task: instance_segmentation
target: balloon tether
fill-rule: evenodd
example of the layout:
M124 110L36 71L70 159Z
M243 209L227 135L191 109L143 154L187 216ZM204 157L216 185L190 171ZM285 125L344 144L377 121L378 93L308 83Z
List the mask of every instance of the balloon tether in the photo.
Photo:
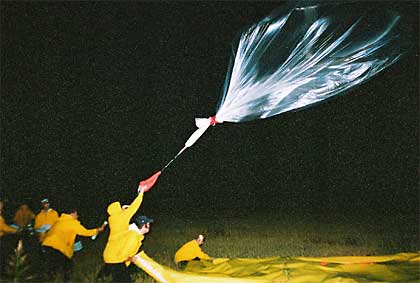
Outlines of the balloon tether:
M185 147L177 153L160 171L162 172L174 161L176 161L174 160L178 158L177 157L188 147Z

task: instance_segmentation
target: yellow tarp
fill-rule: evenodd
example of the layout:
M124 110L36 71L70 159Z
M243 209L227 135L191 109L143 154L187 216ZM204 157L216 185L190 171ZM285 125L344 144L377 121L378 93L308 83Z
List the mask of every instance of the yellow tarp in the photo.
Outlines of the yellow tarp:
M146 272L160 283L258 283L334 283L343 282L347 283L380 282L394 282L403 283L420 282L420 253L402 253L394 255L380 256L359 256L325 257L314 258L310 257L278 257L255 259L242 258L236 259L216 259L212 261L194 261L189 263L184 271L178 271L159 264L142 252L136 256L135 264Z

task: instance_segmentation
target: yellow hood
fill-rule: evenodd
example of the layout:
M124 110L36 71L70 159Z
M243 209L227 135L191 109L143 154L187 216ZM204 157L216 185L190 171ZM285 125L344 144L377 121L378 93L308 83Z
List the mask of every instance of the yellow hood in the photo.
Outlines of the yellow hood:
M115 214L119 212L121 212L121 206L120 202L116 201L118 202L114 202L109 205L107 209L108 214L111 215Z

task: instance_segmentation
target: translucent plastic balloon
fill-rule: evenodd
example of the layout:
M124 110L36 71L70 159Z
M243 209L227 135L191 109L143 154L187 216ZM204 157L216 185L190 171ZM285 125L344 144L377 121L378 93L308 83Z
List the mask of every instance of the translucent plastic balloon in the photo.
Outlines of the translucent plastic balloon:
M405 51L406 42L402 39L400 16L394 12L388 11L378 3L374 5L355 3L324 4L306 5L300 4L277 11L245 30L241 35L231 60L222 96L216 114L216 122L238 122L264 118L305 107L342 93L367 80L398 60Z
M379 3L341 2L337 4L324 2L317 4L312 1L293 1L242 32L233 53L226 78L222 95L215 116L207 118L196 118L197 129L186 142L184 147L163 169L173 162L185 149L193 145L211 125L224 122L239 122L266 118L286 112L301 109L347 91L351 88L364 82L382 70L396 62L407 50L410 43L405 38L400 16Z

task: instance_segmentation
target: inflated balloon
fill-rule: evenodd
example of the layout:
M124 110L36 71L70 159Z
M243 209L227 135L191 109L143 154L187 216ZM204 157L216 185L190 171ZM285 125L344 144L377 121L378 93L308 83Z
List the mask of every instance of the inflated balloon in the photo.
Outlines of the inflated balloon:
M305 5L301 2L274 12L257 23L249 27L241 34L233 53L225 82L224 89L215 116L206 119L200 118L196 120L197 129L185 144L184 148L167 164L165 168L187 148L192 146L204 133L210 125L226 122L239 122L266 118L286 112L293 111L307 107L337 95L346 93L349 89L366 81L401 58L406 51L407 42L404 38L400 15L381 7L370 8L358 3L350 3Z
M252 26L241 35L237 49L232 58L233 64L229 70L223 93L216 114L216 121L239 122L270 117L278 114L308 106L344 92L357 85L362 83L397 61L404 52L405 43L400 32L400 15L380 9L355 10L354 3L333 5L320 5L294 8L284 15L275 13ZM349 5L353 6L349 14Z

